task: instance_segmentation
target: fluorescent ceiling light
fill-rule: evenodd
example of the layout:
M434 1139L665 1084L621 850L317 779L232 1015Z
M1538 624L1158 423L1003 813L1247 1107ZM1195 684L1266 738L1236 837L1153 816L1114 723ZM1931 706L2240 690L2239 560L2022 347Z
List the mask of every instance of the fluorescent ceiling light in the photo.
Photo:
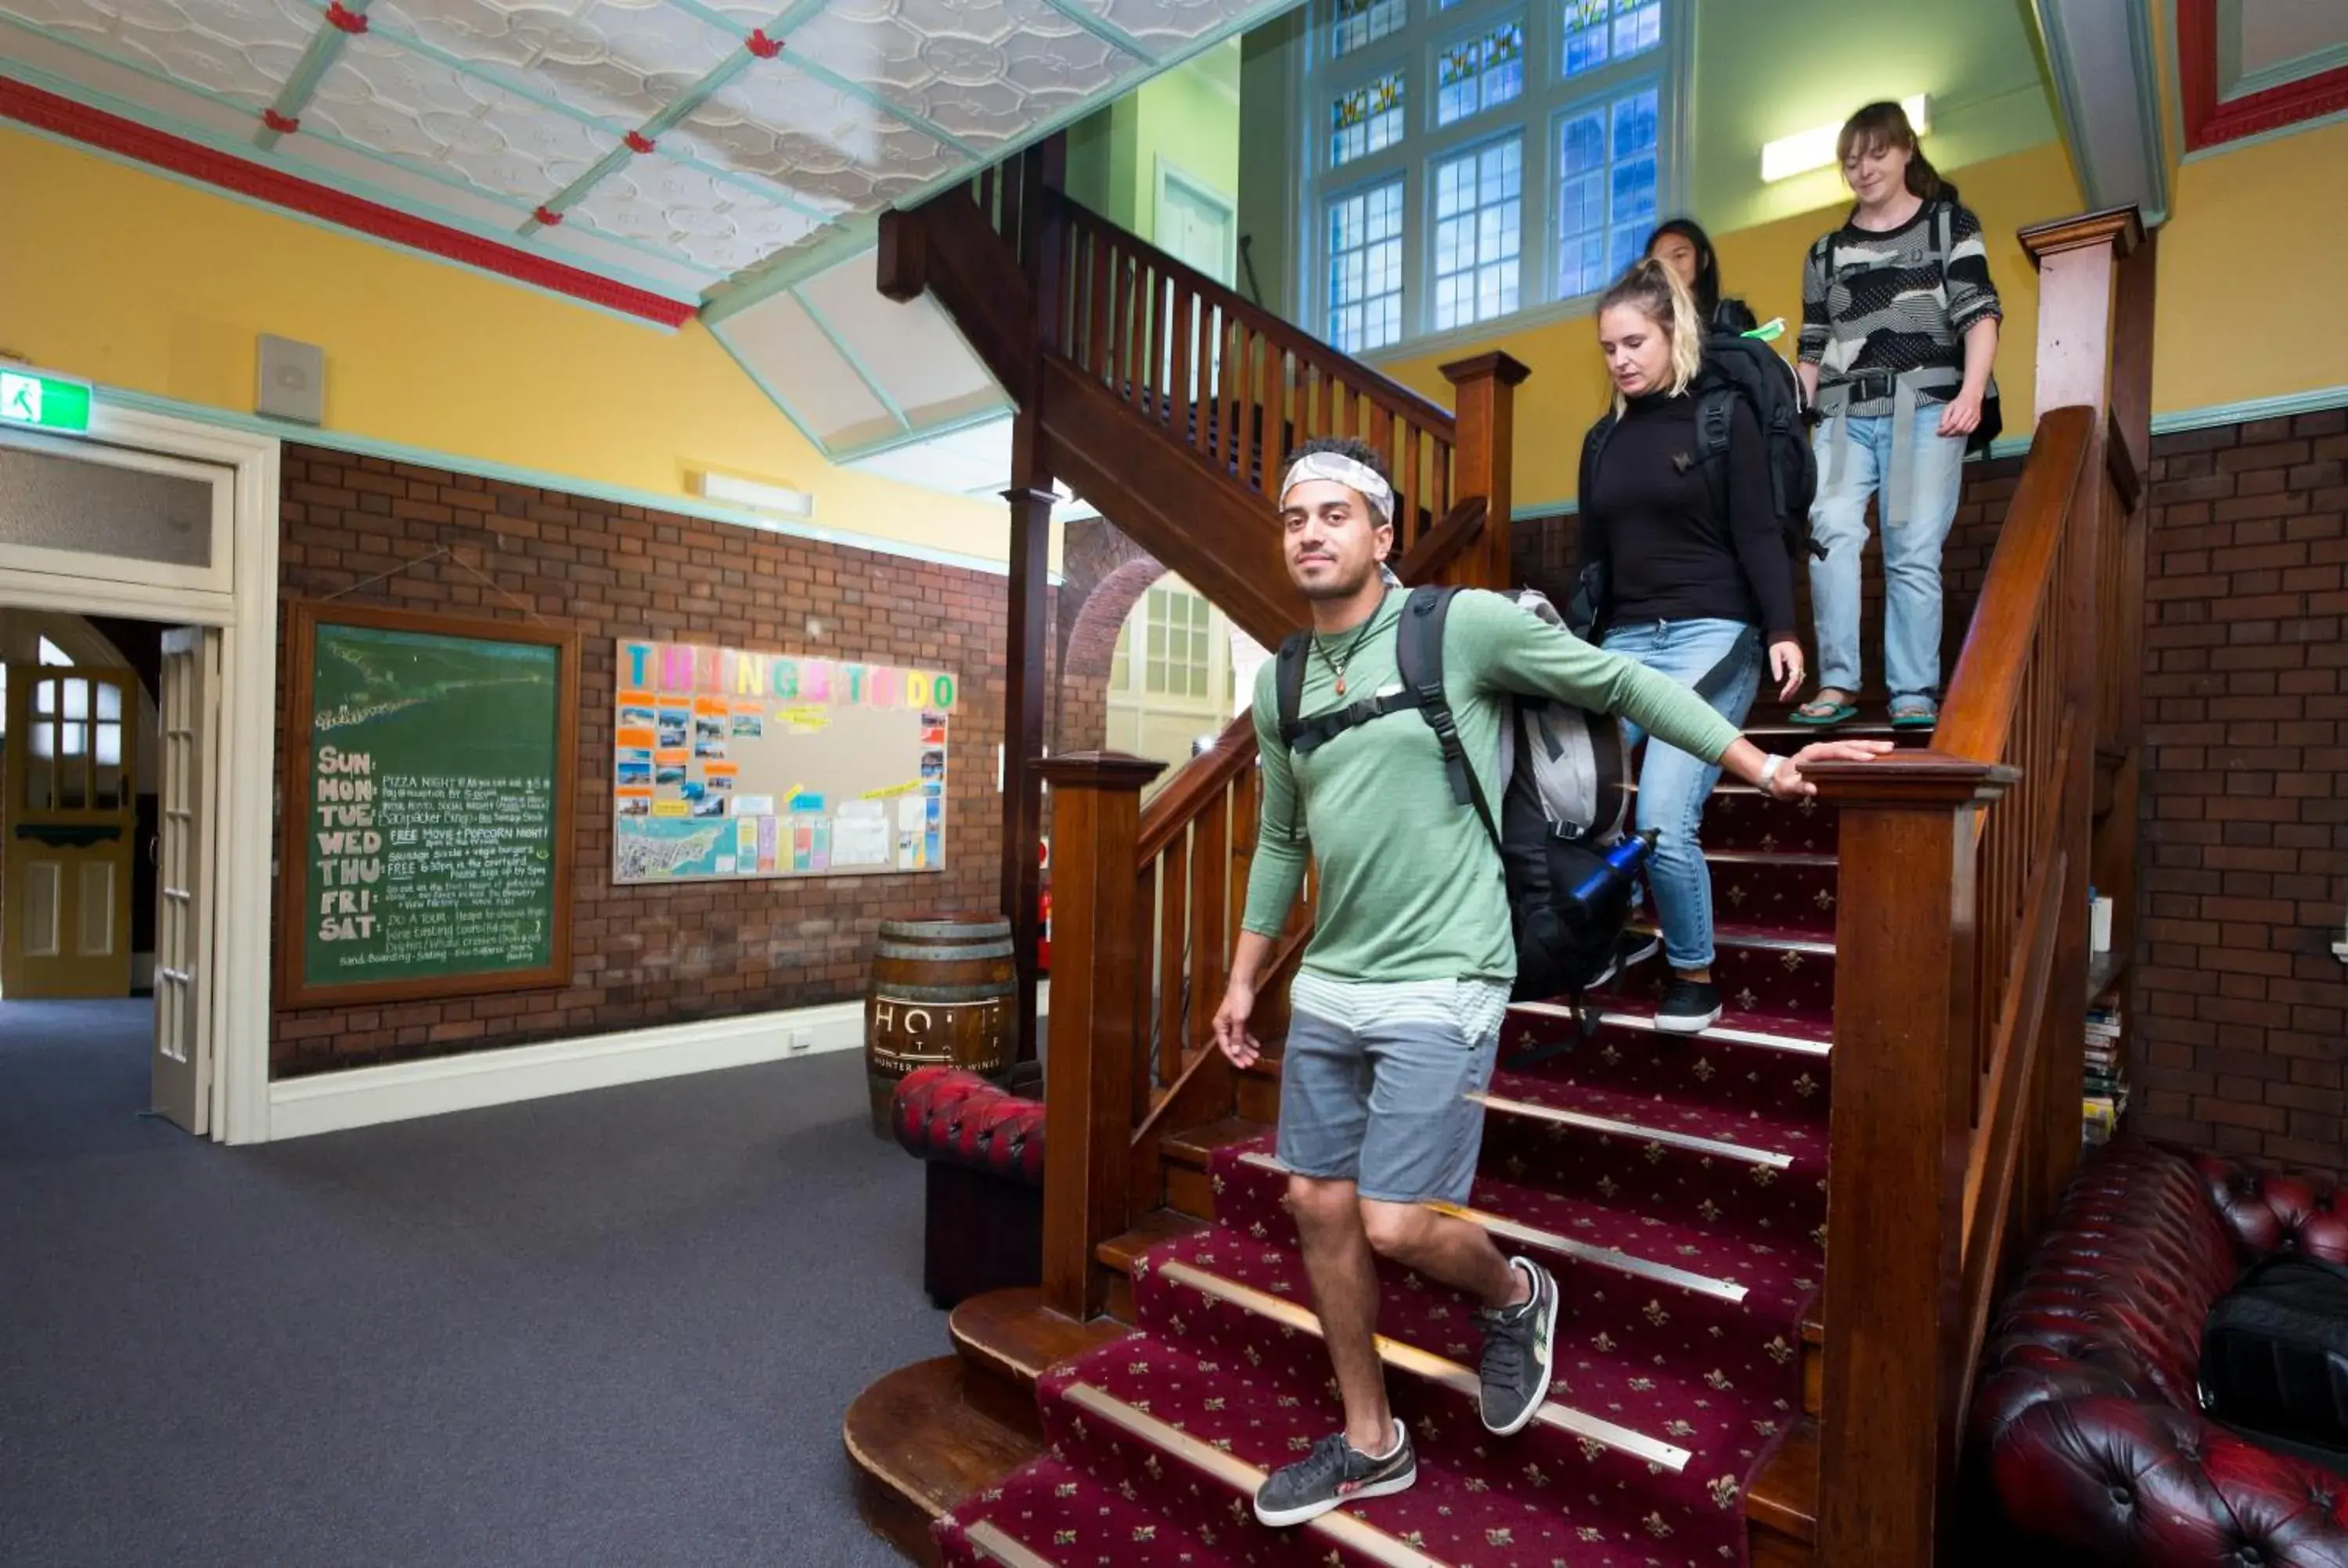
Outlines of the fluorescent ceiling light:
M1761 175L1764 182L1772 182L1817 169L1830 167L1837 163L1837 147L1842 121L1810 128L1765 144L1761 151ZM1929 95L1918 93L1900 101L1916 132L1921 136L1930 130Z
M815 499L809 493L705 471L697 476L700 495L709 500L801 521L812 519Z

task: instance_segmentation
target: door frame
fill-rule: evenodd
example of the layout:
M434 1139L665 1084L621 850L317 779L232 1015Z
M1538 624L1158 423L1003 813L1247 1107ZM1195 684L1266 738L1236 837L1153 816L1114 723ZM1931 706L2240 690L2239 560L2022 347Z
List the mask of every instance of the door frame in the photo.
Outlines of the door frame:
M211 888L214 937L209 999L212 1029L211 1138L232 1143L259 1143L270 1137L269 1058L276 721L275 684L281 444L277 437L125 405L94 386L88 434L74 442L212 464L232 471L232 579L226 593L159 581L154 563L93 556L76 571L51 570L11 561L0 548L0 604L221 629L221 680L218 773L211 797L217 857ZM114 577L94 575L100 560Z

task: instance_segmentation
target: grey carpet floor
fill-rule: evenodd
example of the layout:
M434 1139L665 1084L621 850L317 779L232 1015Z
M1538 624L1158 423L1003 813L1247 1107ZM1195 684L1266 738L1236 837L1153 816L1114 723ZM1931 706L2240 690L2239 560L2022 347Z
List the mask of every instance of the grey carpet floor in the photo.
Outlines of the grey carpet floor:
M147 1003L0 1003L0 1564L887 1564L898 1561L856 1515L839 1441L840 1414L858 1390L892 1367L950 1350L944 1323L919 1290L921 1177L917 1163L869 1132L860 1059L846 1052L246 1149L223 1149L146 1118Z

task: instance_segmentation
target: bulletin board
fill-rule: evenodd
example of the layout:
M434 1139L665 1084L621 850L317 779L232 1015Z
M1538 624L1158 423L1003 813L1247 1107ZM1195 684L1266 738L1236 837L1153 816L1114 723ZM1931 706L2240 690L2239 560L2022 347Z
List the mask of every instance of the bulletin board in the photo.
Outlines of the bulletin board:
M949 727L960 684L951 672L828 660L698 644L622 639L617 645L613 771L614 880L620 884L938 871L945 865L944 806Z
M568 984L579 640L571 629L446 617L385 608L306 602L291 605L284 798L287 887L280 888L281 944L276 969L281 1005L292 1008L471 994Z

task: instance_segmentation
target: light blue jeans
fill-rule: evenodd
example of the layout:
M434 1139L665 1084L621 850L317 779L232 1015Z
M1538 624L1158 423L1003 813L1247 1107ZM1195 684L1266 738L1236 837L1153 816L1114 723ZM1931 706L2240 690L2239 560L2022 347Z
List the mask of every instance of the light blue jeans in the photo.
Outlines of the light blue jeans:
M1840 475L1832 474L1833 421L1820 425L1813 436L1820 485L1811 513L1813 535L1828 554L1809 563L1820 687L1857 693L1860 681L1860 559L1866 538L1866 510L1870 496L1894 483L1910 486L1906 522L1881 529L1885 582L1885 676L1892 699L1931 699L1939 690L1942 620L1941 552L1959 504L1964 438L1937 434L1944 405L1927 403L1914 410L1908 475L1892 472L1893 421L1890 415L1849 419Z
M1676 970L1709 968L1715 957L1711 879L1697 836L1704 804L1720 777L1720 768L1660 741L1649 741L1641 767L1636 804L1636 826L1660 835L1648 871L1667 961ZM1707 619L1617 624L1605 637L1603 647L1694 687L1725 659L1735 660L1705 695L1711 705L1731 723L1741 725L1756 694L1765 660L1760 632L1738 620ZM1644 732L1625 723L1625 747L1636 745Z

